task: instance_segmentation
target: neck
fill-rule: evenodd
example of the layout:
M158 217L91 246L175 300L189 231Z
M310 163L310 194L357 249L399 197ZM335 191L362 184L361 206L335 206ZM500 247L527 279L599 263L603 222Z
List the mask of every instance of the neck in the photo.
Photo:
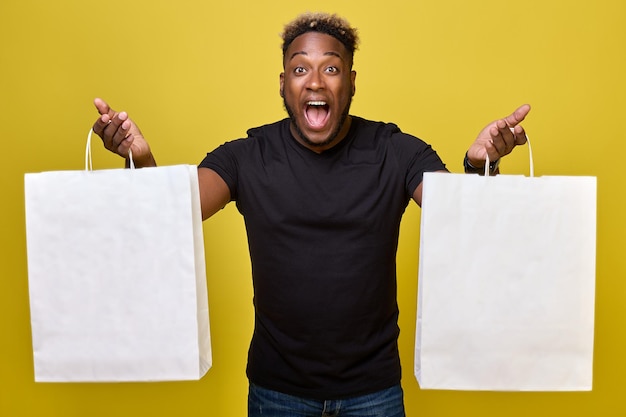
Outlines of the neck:
M293 122L293 118L291 119L290 128L291 133L298 142L310 150L319 154L334 147L346 138L351 126L352 118L350 115L346 115L340 126L339 130L331 134L328 139L322 142L314 142L308 139L300 130L297 125Z

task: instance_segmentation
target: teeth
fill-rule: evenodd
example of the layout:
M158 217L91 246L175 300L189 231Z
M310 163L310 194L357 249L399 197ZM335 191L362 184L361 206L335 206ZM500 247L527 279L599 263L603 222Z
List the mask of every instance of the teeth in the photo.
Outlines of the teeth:
M326 102L324 101L311 101L307 102L307 105L312 106L325 106L326 104Z

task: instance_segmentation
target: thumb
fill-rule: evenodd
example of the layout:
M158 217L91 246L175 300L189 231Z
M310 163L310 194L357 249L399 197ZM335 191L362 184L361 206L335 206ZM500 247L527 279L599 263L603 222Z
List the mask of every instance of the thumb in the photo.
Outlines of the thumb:
M100 98L95 98L94 100L94 104L96 108L100 115L107 115L112 118L115 114L115 113L109 106L105 101Z
M523 121L530 111L531 108L529 104L524 104L516 109L512 114L508 116L504 119L506 123L509 127L514 127Z

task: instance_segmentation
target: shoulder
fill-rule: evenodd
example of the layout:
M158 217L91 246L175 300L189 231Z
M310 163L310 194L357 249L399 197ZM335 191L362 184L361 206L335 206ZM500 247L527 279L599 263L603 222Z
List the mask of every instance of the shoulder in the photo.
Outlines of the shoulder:
M355 116L353 116L353 121L355 128L356 137L377 142L382 142L385 146L415 149L420 149L428 146L425 142L416 136L405 132L396 124L391 122L375 121Z
M445 166L433 148L426 142L415 135L404 132L394 123L373 121L357 117L353 119L355 121L356 141L361 141L359 146L370 146L384 152L385 158L391 158L401 166L427 171L445 170Z
M284 119L272 123L248 129L245 137L231 140L224 143L209 153L212 154L228 153L235 155L241 155L267 148L268 144L280 142L280 138L288 131L288 119Z
M273 138L275 137L282 136L289 131L289 119L286 118L281 120L271 123L248 129L247 134L247 139L260 139L260 140Z
M373 135L377 137L381 137L388 136L394 133L400 132L399 128L396 124L388 122L378 121L367 119L357 116L352 116L352 123L354 124L356 132L359 134L368 134Z

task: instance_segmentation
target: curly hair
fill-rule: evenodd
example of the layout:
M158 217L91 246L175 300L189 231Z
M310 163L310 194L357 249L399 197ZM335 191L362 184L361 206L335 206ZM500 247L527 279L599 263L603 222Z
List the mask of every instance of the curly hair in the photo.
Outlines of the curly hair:
M351 27L349 23L343 18L335 14L331 14L320 12L312 13L308 12L300 15L289 23L285 25L284 30L281 36L283 40L282 50L284 55L289 46L296 37L308 32L318 32L330 35L340 41L353 56L358 47L359 40L356 28Z

